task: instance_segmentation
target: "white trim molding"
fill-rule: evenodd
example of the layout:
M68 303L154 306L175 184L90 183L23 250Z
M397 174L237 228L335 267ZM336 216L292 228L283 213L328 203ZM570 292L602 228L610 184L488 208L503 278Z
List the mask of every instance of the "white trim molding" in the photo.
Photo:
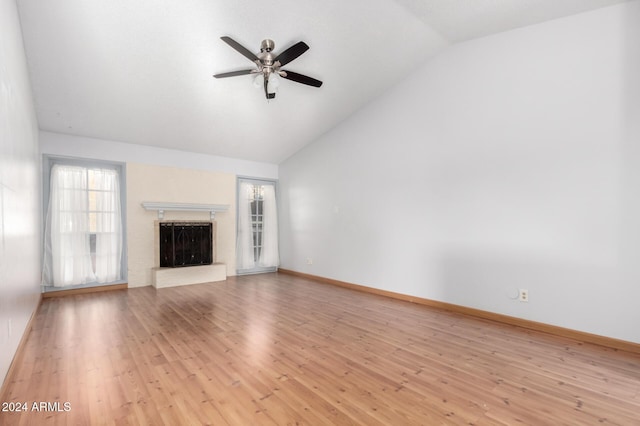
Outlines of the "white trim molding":
M141 202L142 206L149 211L157 211L158 217L159 220L164 219L164 211L206 211L210 212L211 220L214 220L216 212L225 212L229 210L229 205L209 204L179 203L165 202Z

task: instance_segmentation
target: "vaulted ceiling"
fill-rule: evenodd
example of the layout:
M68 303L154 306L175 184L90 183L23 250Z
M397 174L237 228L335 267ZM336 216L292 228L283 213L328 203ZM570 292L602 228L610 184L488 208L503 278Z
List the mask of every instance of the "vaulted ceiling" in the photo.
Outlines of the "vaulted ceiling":
M39 124L42 130L265 162L278 163L318 137L409 74L415 68L450 44L626 1L615 0L276 0L267 2L253 0L135 0L88 1L84 0L18 0L25 46ZM215 80L212 74L252 67L248 60L219 39L228 35L257 54L262 39L274 39L276 53L303 39L311 48L285 68L322 80L323 87L315 88L283 80L275 100L267 101L261 91L254 88L250 75Z

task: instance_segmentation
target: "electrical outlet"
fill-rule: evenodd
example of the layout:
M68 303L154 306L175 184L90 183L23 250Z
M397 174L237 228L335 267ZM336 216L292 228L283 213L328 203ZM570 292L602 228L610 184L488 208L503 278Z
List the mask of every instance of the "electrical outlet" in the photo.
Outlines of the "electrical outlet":
M528 302L529 300L528 290L526 289L520 289L519 292L519 301L522 302Z
M12 320L13 319L9 318L7 324L7 329L8 327L7 333L8 331L8 337L11 338L12 336Z
M307 265L311 265L313 264L313 260L312 258L308 258L306 259Z

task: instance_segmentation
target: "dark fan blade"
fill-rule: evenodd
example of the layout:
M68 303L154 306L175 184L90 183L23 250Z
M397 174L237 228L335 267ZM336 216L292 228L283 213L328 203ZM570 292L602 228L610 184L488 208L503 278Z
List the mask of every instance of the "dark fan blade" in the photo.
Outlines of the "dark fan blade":
M281 77L300 83L316 87L320 87L323 83L323 82L307 76L297 73L291 71L287 71L283 70L286 74Z
M279 60L281 67L289 63L297 58L309 49L309 45L301 41L288 48L279 54L274 60L274 62Z
M247 70L242 70L230 72L222 73L214 75L212 76L216 78L221 78L237 76L249 74L256 72L256 70L254 69L251 69Z
M221 39L237 51L247 58L253 62L257 61L260 62L259 58L253 53L234 40L226 36L221 37Z

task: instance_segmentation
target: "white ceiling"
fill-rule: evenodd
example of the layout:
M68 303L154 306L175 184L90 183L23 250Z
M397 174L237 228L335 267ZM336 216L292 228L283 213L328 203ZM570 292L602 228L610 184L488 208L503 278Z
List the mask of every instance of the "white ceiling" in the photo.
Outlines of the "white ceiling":
M274 163L280 162L334 126L407 75L411 70L451 43L478 37L625 1L617 0L282 0L269 1L243 0L120 0L98 1L74 0L18 0L25 45L39 123L41 130ZM276 99L268 102L261 91L253 87L250 75L216 80L211 74L252 67L249 61L219 39L226 34L257 54L262 38L272 38L276 43L276 53L303 39L311 49L285 68L322 80L325 84L319 89L283 80Z

